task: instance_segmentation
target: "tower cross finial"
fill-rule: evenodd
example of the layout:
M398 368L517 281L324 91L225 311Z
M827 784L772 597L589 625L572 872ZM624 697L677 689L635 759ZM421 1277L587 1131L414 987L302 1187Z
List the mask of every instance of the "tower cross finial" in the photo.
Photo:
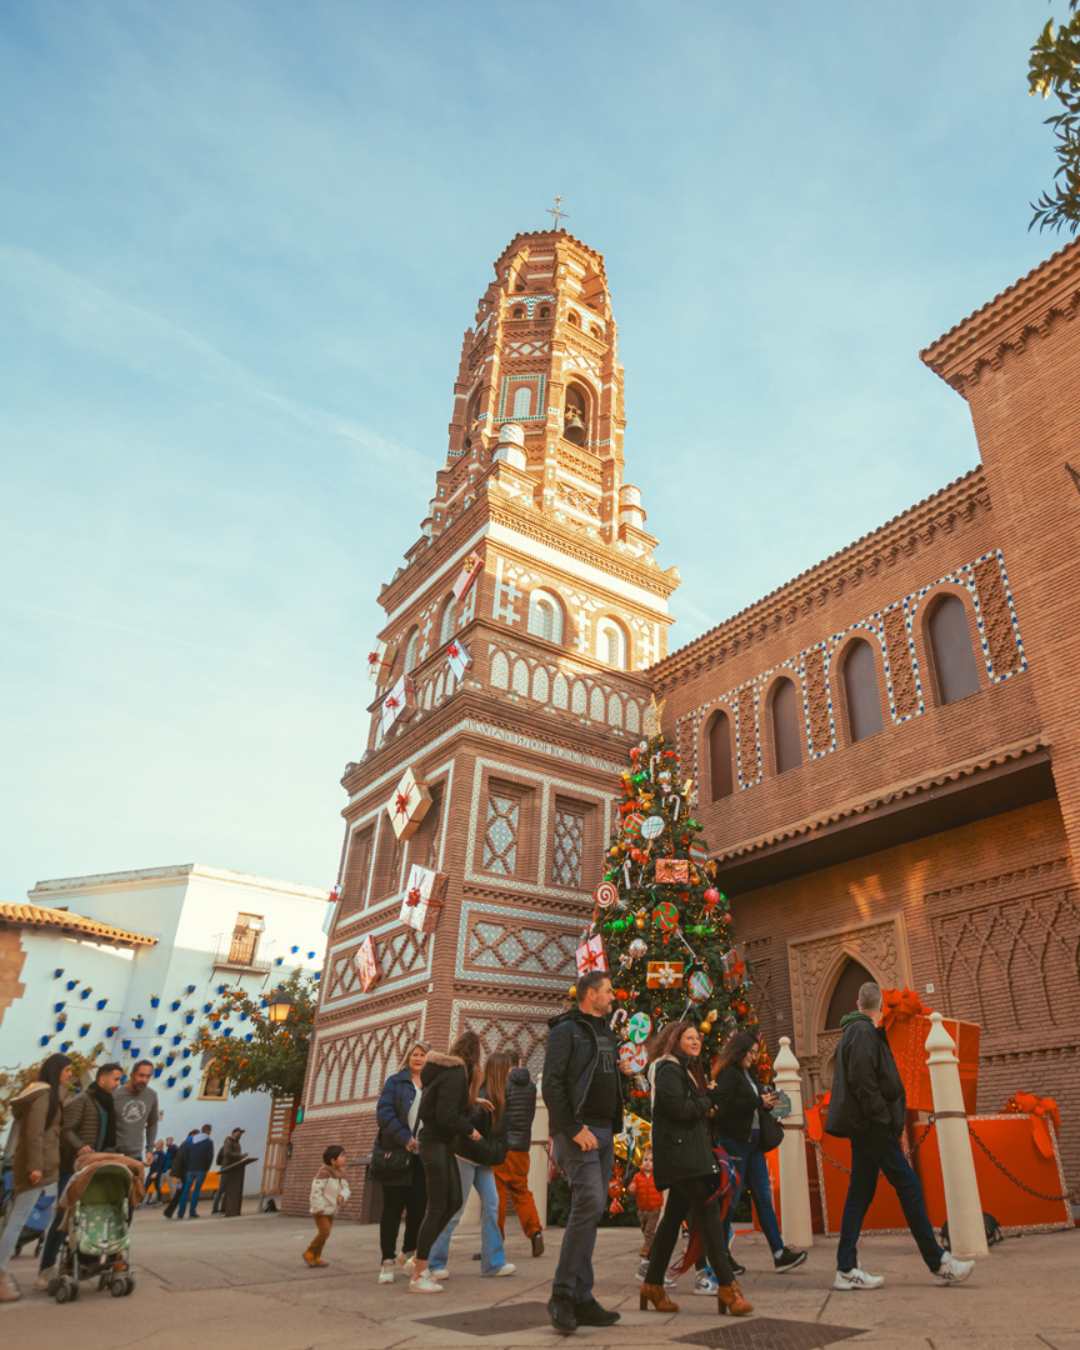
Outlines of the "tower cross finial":
M561 209L561 203L563 199L560 195L556 194L554 198L554 204L553 208L548 208L546 213L553 217L555 231L562 230L561 220L569 218L569 213L565 212Z

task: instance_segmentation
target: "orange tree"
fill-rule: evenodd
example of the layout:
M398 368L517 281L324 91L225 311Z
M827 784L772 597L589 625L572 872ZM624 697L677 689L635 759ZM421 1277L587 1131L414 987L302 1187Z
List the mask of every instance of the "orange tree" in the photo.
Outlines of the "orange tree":
M226 1078L235 1092L260 1091L299 1099L302 1091L319 985L314 976L298 970L275 986L272 995L284 994L289 1002L288 1017L277 1023L270 1018L271 993L252 996L242 989L219 986L217 1002L204 1008L206 1019L195 1033L191 1047L206 1057L204 1063L209 1070Z
M1058 230L1064 228L1075 234L1080 228L1080 0L1069 0L1069 17L1061 24L1048 21L1031 49L1028 75L1029 93L1056 98L1058 110L1045 121L1054 131L1057 162L1052 191L1047 190L1032 204L1033 214L1031 225Z
M0 1131L6 1127L10 1113L10 1103L24 1088L37 1079L37 1072L41 1064L53 1051L45 1048L38 1059L29 1065L8 1070L0 1070ZM89 1050L79 1051L72 1049L66 1052L71 1060L74 1070L70 1092L74 1092L91 1081L94 1068L103 1054L104 1045L99 1042Z

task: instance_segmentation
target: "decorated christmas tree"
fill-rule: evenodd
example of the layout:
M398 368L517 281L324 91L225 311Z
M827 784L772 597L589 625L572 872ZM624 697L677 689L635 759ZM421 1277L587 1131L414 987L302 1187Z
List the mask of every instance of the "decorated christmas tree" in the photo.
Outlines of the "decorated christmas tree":
M595 967L609 970L617 999L611 1022L620 1039L619 1066L626 1079L632 1133L635 1119L649 1120L649 1093L647 1080L648 1042L666 1023L678 1020L696 1021L703 1036L703 1060L707 1066L732 1030L756 1023L745 966L735 949L729 901L715 884L716 869L692 810L693 782L684 776L679 755L666 745L660 730L661 706L654 701L645 718L645 738L631 749L629 768L623 772L619 824L608 849L604 880L596 887L593 923L578 953L578 973ZM767 1060L760 1066L769 1077Z

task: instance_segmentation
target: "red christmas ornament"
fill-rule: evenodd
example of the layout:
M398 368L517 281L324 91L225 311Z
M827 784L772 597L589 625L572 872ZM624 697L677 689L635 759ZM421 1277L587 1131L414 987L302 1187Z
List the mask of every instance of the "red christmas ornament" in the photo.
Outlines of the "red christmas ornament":
M705 891L703 897L705 912L709 913L719 904L722 897L720 892L716 887L710 886Z

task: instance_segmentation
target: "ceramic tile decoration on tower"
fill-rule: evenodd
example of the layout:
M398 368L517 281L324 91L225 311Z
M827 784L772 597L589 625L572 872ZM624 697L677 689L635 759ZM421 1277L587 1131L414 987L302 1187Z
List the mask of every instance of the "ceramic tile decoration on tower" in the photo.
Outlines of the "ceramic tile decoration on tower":
M446 457L418 537L379 597L387 618L368 661L374 683L366 751L346 767L342 891L333 926L287 1200L299 1209L315 1157L333 1140L362 1155L372 1144L377 1091L416 1039L440 1045L474 1027L489 1051L511 1043L539 1070L547 1016L564 1002L608 838L616 783L652 695L666 699L665 730L698 786L697 812L728 895L770 1045L786 1035L801 1065L807 1109L829 1085L840 1020L864 978L915 991L948 1018L980 1027L976 1071L966 1080L985 1119L1018 1091L1058 1099L1062 1112L1061 1154L1070 1184L1080 1182L1080 897L1080 727L1075 694L1080 648L1080 242L1066 247L932 345L922 358L971 404L981 461L972 471L667 656L668 601L679 575L657 564L638 489L624 481L623 375L603 258L563 230L518 235L502 253L462 345ZM721 466L712 485L730 510L768 515L771 484L752 502L725 501ZM358 950L371 939L382 977L364 992ZM423 916L409 914L410 875L423 880ZM407 769L416 785L397 825L392 820ZM362 1187L353 1212L370 1212Z

